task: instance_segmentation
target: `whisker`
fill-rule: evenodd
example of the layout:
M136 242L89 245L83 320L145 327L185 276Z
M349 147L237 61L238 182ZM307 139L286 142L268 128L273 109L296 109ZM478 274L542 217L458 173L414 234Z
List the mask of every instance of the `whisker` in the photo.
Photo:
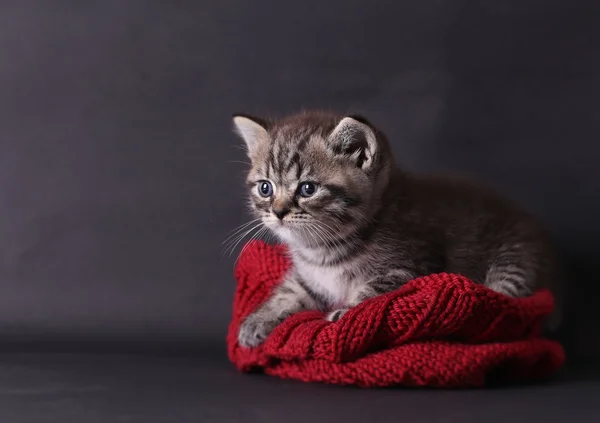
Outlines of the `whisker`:
M344 252L336 241L336 238L334 238L334 233L330 232L320 225L324 225L329 228L333 231L333 228L323 222L318 222L318 220L315 224L315 229L322 234L324 238L328 241L327 245L331 248L333 248L336 253L341 257L344 253Z
M231 232L229 233L234 232L238 229L248 225L253 222L255 222L261 219L262 218L256 218L244 223L230 231Z
M328 236L328 238L333 245L337 244L336 241L339 237L339 229L336 230L329 225L323 222L318 222L318 220L315 224L324 234Z
M236 259L234 266L238 261L250 244L250 242L256 239L262 235L265 231L269 231L267 227L264 226L250 238L243 247Z
M362 213L361 212L357 212L358 214L361 218L364 223L370 224L374 224L375 222L375 220L366 216Z
M318 228L312 223L308 223L308 228L313 231L308 232L314 236L318 237L318 239L313 237L313 243L314 241L316 245L319 245L319 240L324 244L327 246L328 242L318 230Z
M261 220L261 218L257 218L245 223L230 231L230 235L221 243L224 244L230 239L243 230L254 223L255 223L260 220Z
M237 144L233 145L233 144L229 146L232 148L234 148L240 150L246 153L247 153L247 148L245 146Z
M310 230L310 226L306 227L303 225L300 226L303 231L303 232L307 234L307 236L310 236L310 238L315 245L318 245L318 241L314 235Z
M311 227L313 231L319 238L326 247L332 248L336 250L336 252L340 252L336 245L332 243L331 236L327 234L324 230L315 223L313 222L308 222L309 226ZM319 244L317 241L317 245Z
M229 256L231 256L235 250L235 249L243 239L254 231L262 226L262 222L260 222L244 232L241 235L237 236L231 240L225 250L226 254L228 250L229 252Z
M267 238L266 242L267 242L270 244L274 244L279 242L279 241L272 231L268 230L266 234Z

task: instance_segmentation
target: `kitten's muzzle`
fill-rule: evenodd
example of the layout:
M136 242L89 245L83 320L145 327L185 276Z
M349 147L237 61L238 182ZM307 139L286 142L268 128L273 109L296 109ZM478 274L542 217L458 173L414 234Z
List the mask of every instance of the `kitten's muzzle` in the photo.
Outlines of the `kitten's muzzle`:
M288 213L289 215L290 209L288 208L273 208L272 210L279 220L282 220Z

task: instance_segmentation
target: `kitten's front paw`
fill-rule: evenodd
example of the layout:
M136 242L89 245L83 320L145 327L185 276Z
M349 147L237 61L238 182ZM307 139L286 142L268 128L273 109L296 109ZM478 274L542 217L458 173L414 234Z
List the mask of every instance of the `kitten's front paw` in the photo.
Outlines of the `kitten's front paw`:
M255 314L247 317L240 327L238 335L238 341L241 346L246 347L255 347L262 343L279 323L279 321L274 321L267 319L263 316Z
M526 287L517 286L514 282L501 280L501 281L491 284L487 287L494 291L507 296L515 298L518 297L524 297L530 295L531 291Z
M347 308L341 308L343 309L338 309L331 312L326 316L326 320L333 322L335 322L339 320L349 309Z

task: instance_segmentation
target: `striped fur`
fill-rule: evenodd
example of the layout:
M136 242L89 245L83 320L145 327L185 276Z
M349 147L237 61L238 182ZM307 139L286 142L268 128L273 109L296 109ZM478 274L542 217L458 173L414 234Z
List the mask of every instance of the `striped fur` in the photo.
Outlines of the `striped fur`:
M323 112L305 112L278 120L268 121L240 115L233 117L237 131L245 141L252 164L247 179L252 209L256 216L289 247L294 266L272 297L242 324L238 340L245 346L254 346L262 342L274 327L291 314L307 309L330 311L329 320L337 320L350 308L369 298L396 289L414 277L444 271L462 274L497 291L510 296L524 296L541 286L557 289L553 253L546 235L533 218L489 190L461 180L410 175L397 169L387 139L365 119L357 116L345 117ZM317 187L313 196L302 196L301 187L309 181ZM265 180L273 187L272 195L262 196L259 187Z

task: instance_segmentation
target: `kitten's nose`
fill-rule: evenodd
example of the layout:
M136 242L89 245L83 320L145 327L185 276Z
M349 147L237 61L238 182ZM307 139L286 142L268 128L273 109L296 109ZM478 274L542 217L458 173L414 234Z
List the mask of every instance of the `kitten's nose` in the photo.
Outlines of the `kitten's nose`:
M276 209L278 208L273 208L273 213L281 220L283 219L285 215L287 215L290 211L290 209L288 208L284 208Z

